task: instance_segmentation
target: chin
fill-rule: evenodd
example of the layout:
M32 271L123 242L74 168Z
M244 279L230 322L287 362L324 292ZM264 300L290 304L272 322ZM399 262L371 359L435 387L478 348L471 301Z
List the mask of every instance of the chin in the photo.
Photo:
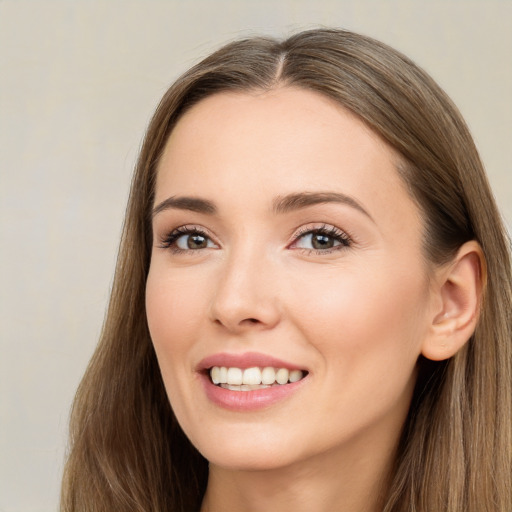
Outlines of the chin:
M264 451L260 450L253 450L242 453L233 451L226 453L209 453L210 457L206 456L209 463L227 470L236 471L270 471L279 469L291 465L294 461L290 458L282 455L271 450Z
M230 470L243 471L256 471L277 469L291 464L300 457L297 448L302 443L293 442L288 436L284 436L282 430L279 434L274 431L264 432L260 426L254 424L254 428L246 428L244 433L241 426L237 433L233 433L233 429L227 429L217 435L210 429L209 435L198 439L191 439L192 443L211 464Z

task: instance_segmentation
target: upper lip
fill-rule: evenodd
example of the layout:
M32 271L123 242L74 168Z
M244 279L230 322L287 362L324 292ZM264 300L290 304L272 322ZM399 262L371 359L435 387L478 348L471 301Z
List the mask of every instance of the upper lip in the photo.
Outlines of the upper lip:
M291 370L305 370L299 365L292 363L264 354L256 352L246 352L241 354L227 353L219 353L208 356L201 360L197 366L197 371L203 371L211 368L214 366L234 367L244 369L254 367L264 367L285 368Z

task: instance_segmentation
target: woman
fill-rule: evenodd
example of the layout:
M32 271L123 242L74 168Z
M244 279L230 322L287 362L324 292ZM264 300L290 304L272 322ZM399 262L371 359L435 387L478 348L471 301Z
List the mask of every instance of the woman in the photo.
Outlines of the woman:
M341 30L312 30L281 42L259 37L227 45L187 72L167 91L150 123L133 181L112 295L101 341L79 389L72 415L71 448L64 479L61 510L215 511L220 510L458 511L511 511L511 268L508 242L473 141L456 108L433 81L403 55L372 39Z

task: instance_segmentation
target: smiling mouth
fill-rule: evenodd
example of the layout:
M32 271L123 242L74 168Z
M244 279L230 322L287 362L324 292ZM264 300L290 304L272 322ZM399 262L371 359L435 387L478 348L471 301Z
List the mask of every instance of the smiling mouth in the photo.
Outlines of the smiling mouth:
M275 386L281 386L299 381L307 375L307 371L297 370L289 370L286 368L262 367L254 367L243 369L236 367L225 367L213 366L209 371L210 380L215 385L233 391L250 391L269 388Z

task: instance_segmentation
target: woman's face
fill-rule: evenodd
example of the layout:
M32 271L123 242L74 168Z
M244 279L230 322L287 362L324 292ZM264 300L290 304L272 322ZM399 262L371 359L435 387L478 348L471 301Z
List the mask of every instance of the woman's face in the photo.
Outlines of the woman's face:
M318 93L284 87L269 92L220 93L201 101L183 116L171 134L158 168L153 223L154 242L146 293L148 324L169 398L180 425L195 446L212 464L235 469L277 468L314 457L345 457L351 452L370 461L389 455L395 444L408 409L416 375L415 368L434 308L425 261L421 252L422 221L396 170L398 159L391 149L358 119Z

